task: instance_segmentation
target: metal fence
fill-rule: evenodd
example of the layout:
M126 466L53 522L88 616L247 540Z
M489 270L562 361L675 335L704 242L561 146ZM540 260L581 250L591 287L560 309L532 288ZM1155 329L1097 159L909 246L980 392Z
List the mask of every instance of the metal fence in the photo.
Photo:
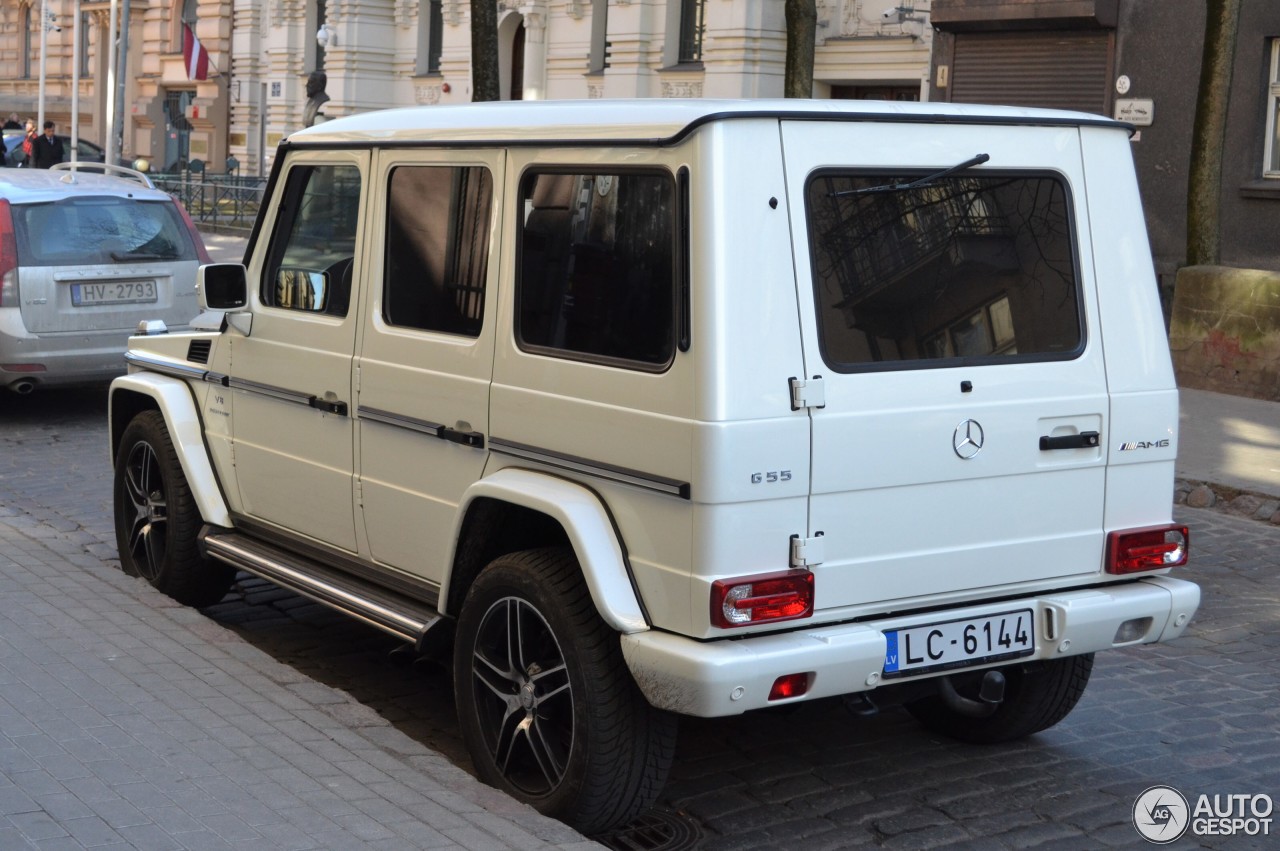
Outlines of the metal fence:
M254 176L195 174L185 172L176 175L158 174L149 175L157 187L171 194L183 204L197 225L241 229L251 229L261 204L266 184L265 178Z

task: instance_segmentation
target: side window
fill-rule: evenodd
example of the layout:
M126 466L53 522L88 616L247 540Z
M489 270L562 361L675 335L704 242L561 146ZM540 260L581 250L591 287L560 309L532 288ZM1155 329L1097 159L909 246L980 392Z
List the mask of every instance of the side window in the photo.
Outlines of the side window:
M1071 358L1083 349L1083 332L1069 195L1060 178L1047 176L948 177L921 183L911 175L821 173L809 180L806 199L820 340L824 360L835 370L899 369Z
M385 261L383 317L388 324L422 330L476 336L480 333L483 314L493 191L491 174L483 167L401 166L392 169L389 180Z
M675 183L670 173L581 173L529 174L522 185L521 234L518 289L517 338L523 349L558 356L601 361L652 371L664 369L672 360L675 351L676 257L677 232Z
M353 165L294 166L288 172L260 291L262 303L276 307L345 317L349 306L360 200L361 180L359 169Z

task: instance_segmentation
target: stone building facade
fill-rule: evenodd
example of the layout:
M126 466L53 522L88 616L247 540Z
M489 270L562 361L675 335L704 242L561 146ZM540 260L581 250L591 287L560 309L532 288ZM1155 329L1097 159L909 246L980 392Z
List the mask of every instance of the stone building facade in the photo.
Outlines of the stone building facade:
M230 157L241 174L265 173L279 140L302 125L306 79L316 69L327 74L325 119L381 108L471 101L469 3L458 0L116 0L130 5L128 78L125 84L124 156L148 158L157 170L173 171L199 159L210 173L222 172ZM499 0L499 60L503 99L573 99L649 97L774 97L782 95L786 26L781 0ZM814 96L926 100L932 34L925 2L894 0L819 0ZM5 0L0 8L0 111L36 112L40 7L43 2L65 24L74 13L75 0ZM106 40L110 0L79 0L89 24L80 52L91 72L80 80L81 136L101 143L106 125ZM70 26L48 34L45 112L60 123L69 122L73 41ZM189 80L182 54L183 20L189 22L212 60L208 80Z

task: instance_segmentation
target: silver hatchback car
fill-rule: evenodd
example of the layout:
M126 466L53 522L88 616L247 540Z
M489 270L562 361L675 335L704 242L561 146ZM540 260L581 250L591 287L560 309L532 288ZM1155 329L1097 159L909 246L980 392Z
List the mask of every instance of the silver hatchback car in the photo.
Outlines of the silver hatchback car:
M127 338L142 320L161 319L170 327L185 327L199 311L195 292L196 270L210 260L202 240L184 208L137 171L94 163L95 174L66 163L47 169L0 169L0 387L27 394L39 386L103 381L126 371L123 358Z

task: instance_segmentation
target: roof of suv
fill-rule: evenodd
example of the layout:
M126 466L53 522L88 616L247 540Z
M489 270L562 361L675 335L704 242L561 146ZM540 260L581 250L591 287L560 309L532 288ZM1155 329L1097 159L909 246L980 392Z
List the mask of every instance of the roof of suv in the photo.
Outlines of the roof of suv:
M48 169L20 169L0 168L0 197L15 203L37 203L55 201L78 195L121 195L141 200L167 200L171 198L167 193L130 179L86 171L60 168Z
M1099 125L1131 130L1130 126L1099 115L1043 109L937 103L787 99L731 100L631 99L621 100L514 101L389 109L330 120L290 135L288 144L354 144L418 142L532 144L566 140L581 144L624 143L654 144L673 143L701 124L727 119L757 117L834 120L1037 125Z

